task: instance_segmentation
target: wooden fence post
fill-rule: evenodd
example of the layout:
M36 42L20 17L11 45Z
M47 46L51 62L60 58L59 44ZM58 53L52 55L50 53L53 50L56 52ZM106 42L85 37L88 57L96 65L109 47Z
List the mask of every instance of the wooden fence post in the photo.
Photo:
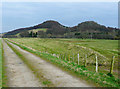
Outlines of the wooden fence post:
M97 53L96 56L96 72L98 72L98 62Z
M78 66L79 64L79 52L78 54Z
M65 62L66 60L66 52L65 54Z
M85 56L84 63L85 68L87 65L87 53Z
M115 56L113 56L111 63L110 74L113 74L113 72L114 60Z
M59 60L59 54L57 55L58 57Z
M70 54L69 56L69 63L70 61Z
M63 59L63 55L61 53L61 59Z
M65 62L66 60L66 55L65 57Z
M74 52L73 54L73 63L74 61Z
M60 55L60 60L61 58L61 53Z

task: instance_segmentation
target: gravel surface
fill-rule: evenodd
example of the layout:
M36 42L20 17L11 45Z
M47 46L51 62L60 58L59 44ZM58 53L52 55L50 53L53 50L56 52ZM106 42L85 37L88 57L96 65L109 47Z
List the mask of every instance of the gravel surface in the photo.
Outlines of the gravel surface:
M4 60L6 69L5 68L8 84L7 82L9 88L10 87L38 87L43 86L40 82L36 77L32 71L25 65L27 64L24 64L22 60L18 57L8 45L3 41L4 56Z

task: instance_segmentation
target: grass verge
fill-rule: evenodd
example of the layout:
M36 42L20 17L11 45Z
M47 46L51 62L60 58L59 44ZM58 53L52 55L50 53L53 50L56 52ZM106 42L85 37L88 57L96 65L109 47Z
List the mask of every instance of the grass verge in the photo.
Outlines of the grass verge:
M2 47L1 38L0 41L0 88L2 88Z
M7 83L8 83L6 72L6 68L4 59L4 55L3 44L2 46L2 87L8 87Z

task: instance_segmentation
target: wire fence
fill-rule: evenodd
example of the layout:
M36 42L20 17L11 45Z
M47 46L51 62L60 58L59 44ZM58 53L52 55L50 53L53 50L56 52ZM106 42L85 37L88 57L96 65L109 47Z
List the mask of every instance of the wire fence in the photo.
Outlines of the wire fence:
M58 58L58 59L63 60L70 62L73 62L79 65L84 65L82 66L87 67L89 65L95 66L95 71L98 72L99 72L99 66L103 66L107 68L112 75L113 73L113 72L115 61L115 56L113 55L111 59L109 59L106 57L97 52L85 47L80 47L83 49L88 51L88 53L80 52L75 52L69 51L68 53L68 51L61 53L57 52L53 52L53 49L52 51L48 51L46 47L46 50L42 51L42 50L38 52L48 54ZM34 51L39 51L32 48L22 44L24 46ZM14 43L22 45L19 43L9 39L9 41L10 41Z

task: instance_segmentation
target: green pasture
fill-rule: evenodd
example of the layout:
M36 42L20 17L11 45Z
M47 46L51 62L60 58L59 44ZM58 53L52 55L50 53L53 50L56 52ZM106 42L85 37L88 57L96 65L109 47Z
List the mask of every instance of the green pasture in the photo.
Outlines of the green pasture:
M31 38L10 38L13 40L20 43L37 50L41 52L46 53L52 54L60 57L61 59L78 63L78 54L80 55L79 62L80 65L84 65L84 61L87 55L87 66L90 71L95 71L95 59L97 53L99 65L99 71L104 73L108 73L110 68L111 61L113 56L115 56L114 73L115 77L116 76L118 75L117 71L118 65L118 47L118 40L107 40L85 39L49 39Z
M33 31L35 33L39 31L43 31L46 32L48 30L45 28L41 28L39 29L35 29L29 30L29 32Z

